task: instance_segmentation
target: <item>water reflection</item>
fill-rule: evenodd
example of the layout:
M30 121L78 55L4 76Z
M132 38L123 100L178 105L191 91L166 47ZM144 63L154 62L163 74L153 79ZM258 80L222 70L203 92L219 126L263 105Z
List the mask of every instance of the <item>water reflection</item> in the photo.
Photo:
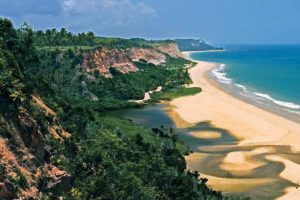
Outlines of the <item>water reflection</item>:
M200 152L199 146L211 146L231 144L236 144L236 139L226 130L221 128L215 127L208 121L202 122L190 127L184 128L177 128L174 122L170 118L167 113L165 109L167 105L161 104L154 105L149 105L139 109L135 109L119 111L114 114L124 117L133 121L133 122L148 128L154 128L163 126L169 128L173 128L176 132L179 137L189 146L192 151L196 152ZM217 137L209 137L209 135L217 135Z

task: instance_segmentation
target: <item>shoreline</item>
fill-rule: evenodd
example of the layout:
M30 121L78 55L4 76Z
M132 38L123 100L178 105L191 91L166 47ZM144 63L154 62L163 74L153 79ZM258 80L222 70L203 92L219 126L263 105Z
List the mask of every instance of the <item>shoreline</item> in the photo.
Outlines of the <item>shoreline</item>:
M300 144L300 124L283 117L275 114L234 96L222 89L208 74L211 70L218 66L218 64L193 60L197 65L189 70L193 83L190 87L201 87L203 91L193 96L181 97L170 102L173 111L177 113L177 117L190 124L195 124L205 121L210 121L212 125L228 130L239 141L235 148L250 148L252 151L243 151L233 150L224 154L218 164L222 171L231 173L242 178L246 173L248 177L254 176L257 170L264 167L272 167L275 155L276 162L286 167L280 173L276 173L271 176L281 181L286 181L286 185L282 185L281 192L279 196L283 199L289 195L293 195L294 198L300 198L300 189L297 191L293 185L296 181L300 181L300 177L294 173L300 174L300 159L294 159L295 155L299 156ZM188 168L199 170L200 173L209 178L209 184L213 189L226 188L223 192L230 192L234 193L243 191L250 187L246 179L237 183L235 178L221 177L201 172L201 166L195 164L203 161L203 155L199 156L196 152L187 157ZM255 182L254 178L251 182L251 187L257 187L263 184L270 184L275 181L263 176ZM228 179L233 182L231 188L228 184ZM176 117L170 116L176 125ZM189 56L189 52L183 52L184 56ZM208 153L204 157L213 156ZM259 151L264 147L266 151ZM287 156L283 153L288 151ZM244 186L237 186L242 183ZM283 152L282 148L287 148Z
M252 105L268 112L282 117L286 119L300 124L300 117L298 114L294 114L286 110L284 111L281 109L272 105L267 104L263 104L263 103L250 98L250 97L243 96L239 94L238 95L239 91L235 91L235 87L234 89L227 87L221 83L219 83L213 76L212 78L210 74L211 70L205 74L207 81L208 81L213 85L229 95L242 101L248 104ZM219 67L222 64L217 63L213 63L217 65L216 67L212 69L212 70Z
M222 52L227 50L223 49L221 50L206 50L192 51L183 51L180 53L187 55L191 61L192 60L194 59L191 59L189 54L194 53L198 53L213 52Z
M217 77L211 72L215 69L221 68L220 67L225 64L220 63L207 61L202 61L205 62L212 63L216 65L213 69L209 70L206 75L208 81L209 81L221 90L234 97L248 104L254 105L255 106L266 111L282 117L300 124L300 112L289 110L291 108L287 108L279 104L274 103L274 101L278 101L278 102L290 104L295 104L292 102L279 100L271 97L273 102L267 102L264 100L265 101L258 100L252 97L248 96L250 94L255 95L258 93L265 95L269 95L268 93L264 94L256 91L248 91L246 87L247 86L236 84L229 84L229 85L219 82ZM191 58L191 54L193 53L210 52L227 51L225 50L209 50L207 51L188 51L182 52L185 58L191 60L195 62L199 62L198 61ZM244 93L244 95L241 94ZM243 87L242 89L240 88Z
M197 60L192 59L190 56L190 54L195 53L200 53L215 52L222 52L227 50L224 49L222 50L210 50L196 51L183 51L181 52L184 58L188 60L193 60L191 61L197 62Z
M205 73L205 77L208 82L227 94L248 104L253 105L258 108L270 113L280 116L286 119L294 122L300 124L300 119L299 115L290 113L287 111L283 111L280 109L273 106L270 106L266 104L262 104L261 102L258 102L245 96L239 95L238 92L234 91L234 89L231 89L222 84L218 82L216 78L212 77L210 74L211 71L217 68L222 64L220 63L204 61L200 61L192 59L190 56L191 53L204 52L209 52L226 51L224 50L209 50L207 51L188 51L182 52L185 57L190 60L197 63L200 62L210 63L215 65L214 67L209 70Z

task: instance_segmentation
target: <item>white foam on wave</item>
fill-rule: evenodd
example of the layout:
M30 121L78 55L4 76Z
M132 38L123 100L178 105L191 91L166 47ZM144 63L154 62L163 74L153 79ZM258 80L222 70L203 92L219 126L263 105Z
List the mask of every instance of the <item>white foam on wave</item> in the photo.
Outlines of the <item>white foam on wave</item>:
M220 82L226 84L230 84L232 83L232 79L226 77L227 74L223 72L224 68L225 68L225 64L219 64L221 65L217 68L211 71L212 75L216 77L218 82Z
M236 83L235 85L240 88L245 92L247 91L247 90L246 86L239 84Z
M224 70L224 69L226 65L224 64L219 64L221 65L217 68L220 70Z
M300 105L292 103L293 102L286 102L277 100L271 97L270 95L262 93L253 93L256 95L260 97L262 97L273 102L274 103L281 106L293 109L300 109Z
M247 87L243 85L236 83L233 82L233 80L225 76L228 75L224 72L225 64L220 64L220 66L211 71L211 74L215 77L218 82L228 85L234 84L237 87L242 89L244 91L241 93L239 93L243 96L250 98L255 101L260 101L258 102L263 103L262 101L268 100L268 101L272 102L277 105L287 108L287 109L282 109L290 112L293 110L286 110L289 109L293 109L294 111L292 112L296 112L295 110L296 110L300 109L300 105L290 102L288 102L277 100L271 97L270 95L262 93L251 91L252 90L249 91ZM256 97L254 99L253 97L253 93ZM300 111L297 111L297 115L298 113Z

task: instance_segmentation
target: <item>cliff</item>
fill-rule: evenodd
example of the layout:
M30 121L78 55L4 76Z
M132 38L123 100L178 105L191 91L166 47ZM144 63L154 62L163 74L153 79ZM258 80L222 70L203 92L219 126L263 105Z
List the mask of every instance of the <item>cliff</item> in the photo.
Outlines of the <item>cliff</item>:
M84 54L83 68L88 72L93 72L97 71L102 75L107 77L111 76L110 69L111 67L116 68L119 72L123 73L134 72L138 71L138 68L135 66L125 50L111 49L112 50L106 49L103 49L99 50L91 51L89 52Z
M129 52L129 56L132 61L136 61L143 60L148 61L146 62L151 63L157 65L161 64L166 62L166 56L163 54L159 52L155 49L147 48L133 48L128 51Z
M60 191L69 188L71 179L70 175L49 162L51 156L54 152L53 148L49 143L51 136L55 139L61 142L72 135L65 131L58 122L53 111L37 96L33 96L30 103L36 114L47 117L51 120L44 124L35 116L23 106L17 106L9 101L9 99L2 98L0 109L0 195L0 199L35 199L39 197L41 191L51 191L55 190Z
M106 77L110 77L112 76L110 68L115 68L118 72L123 73L135 72L139 71L138 67L133 63L141 60L145 60L146 62L158 65L162 64L166 62L166 55L168 55L175 58L182 57L182 55L177 46L176 43L167 43L169 44L164 44L154 48L146 48L136 47L124 49L114 49L116 48L110 49L106 48L94 50L88 52L84 54L83 64L83 68L88 72L98 72L102 75Z
M165 45L160 45L162 46L157 47L158 50L162 52L171 56L172 57L177 58L182 57L182 55L179 49L177 44L172 42L173 43L169 43Z

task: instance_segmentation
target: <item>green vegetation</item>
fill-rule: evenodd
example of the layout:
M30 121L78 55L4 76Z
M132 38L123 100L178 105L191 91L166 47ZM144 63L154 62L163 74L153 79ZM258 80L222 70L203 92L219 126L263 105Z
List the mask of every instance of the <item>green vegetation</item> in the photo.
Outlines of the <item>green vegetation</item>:
M170 100L184 96L188 96L197 94L197 93L201 92L201 88L195 87L188 88L184 87L175 87L177 88L173 88L166 91L160 92L155 92L151 94L151 99L152 101L163 100Z
M100 76L98 80L91 84L90 90L98 96L103 97L109 97L126 100L133 99L141 99L144 97L144 93L150 90L157 88L157 86L170 87L181 85L186 82L190 81L188 74L184 70L180 69L174 70L170 70L164 67L158 67L154 65L150 64L143 64L143 67L139 66L142 70L138 72L126 74L117 74L111 79L101 77ZM101 87L98 86L101 85Z
M185 65L192 64L193 62L185 60L187 59L181 58L174 58L168 55L166 56L167 58L167 62L164 64L163 64L166 68L171 69L178 69L178 68L182 69Z
M0 19L0 116L8 116L9 122L16 123L16 127L22 127L18 120L25 110L27 118L32 120L36 127L40 127L49 158L40 157L34 163L39 167L43 167L46 163L50 163L71 174L71 190L52 190L41 184L48 181L46 176L35 186L42 194L42 199L57 199L61 197L68 199L184 199L222 199L221 193L209 189L206 185L207 179L203 178L199 179L199 173L187 171L184 156L189 153L188 147L179 140L173 129L161 128L155 128L151 130L140 127L127 120L115 117L109 117L106 111L121 109L138 105L127 101L128 99L141 98L144 92L155 88L160 85L166 89L166 94L154 94L162 98L174 98L181 95L190 95L200 92L200 88L183 88L178 86L191 82L187 72L183 67L190 61L168 57L168 62L162 66L156 66L142 62L136 64L141 70L136 73L123 74L115 73L114 78L106 78L98 74L88 74L81 67L84 49L68 48L69 46L84 45L90 46L102 44L114 44L110 47L118 48L138 43L150 43L157 46L157 42L147 42L140 39L130 40L97 38L91 33L74 35L62 29L59 33L54 30L33 32L29 26L25 24L21 29L16 30L8 19ZM55 120L67 131L72 133L72 137L61 141L54 140L47 128ZM46 104L58 114L54 117L46 116L30 101L32 93L39 94ZM19 175L17 193L28 188L26 177ZM22 129L20 138L34 138L34 131L30 129ZM1 131L0 136L12 140L7 131ZM4 171L4 166L0 165L0 172ZM55 48L61 46L67 49ZM56 47L50 50L46 47ZM92 99L94 94L98 99Z
M197 51L214 50L223 50L223 48L221 47L215 47L211 45L206 43L205 41L198 39L177 39L175 40L177 44L180 51Z
M55 49L66 50L70 49L77 50L75 49L89 50L97 48L113 48L124 49L132 47L150 48L160 46L168 43L172 40L154 40L150 41L140 38L125 39L121 38L115 38L99 37L95 36L93 32L74 34L68 31L64 27L59 30L55 29L48 29L45 31L38 30L40 31L33 32L33 40L38 49L57 50Z
M76 136L84 139L72 138L79 141L72 145L65 145L64 152L68 152L69 159L61 159L52 161L61 164L61 167L65 167L76 179L72 190L64 195L73 199L180 199L184 197L190 199L195 199L199 198L204 194L210 197L212 192L206 187L204 182L200 181L198 182L193 178L194 174L185 174L185 169L186 165L183 155L189 151L184 144L178 140L176 135L170 129L160 129L148 130L137 126L126 120L116 118L96 116L94 122L89 122L88 130L86 135ZM194 190L194 184L197 184L198 189ZM221 194L215 193L216 199Z
M39 66L30 69L30 74L34 74L34 79L39 81L34 87L40 91L39 93L46 101L50 105L54 108L53 102L57 100L72 102L71 105L80 105L84 102L91 107L95 107L98 111L111 110L135 106L135 104L126 102L127 100L134 99L142 99L147 91L152 90L160 86L167 88L175 87L191 82L187 71L182 69L183 65L190 62L181 58L177 60L173 58L168 63L163 66L154 66L156 65L141 62L135 64L140 68L140 72L124 74L114 72L113 78L106 78L102 76L97 72L92 74L88 74L84 72L80 65L82 62L82 50L74 51L70 49L66 51L59 50L51 51L44 49L38 51L37 54L40 61ZM92 96L97 96L99 100L90 101Z
M92 32L75 34L68 32L65 28L61 28L60 31L59 31L55 29L49 29L45 31L41 31L41 30L34 32L33 37L36 46L94 46L95 44L95 36Z

